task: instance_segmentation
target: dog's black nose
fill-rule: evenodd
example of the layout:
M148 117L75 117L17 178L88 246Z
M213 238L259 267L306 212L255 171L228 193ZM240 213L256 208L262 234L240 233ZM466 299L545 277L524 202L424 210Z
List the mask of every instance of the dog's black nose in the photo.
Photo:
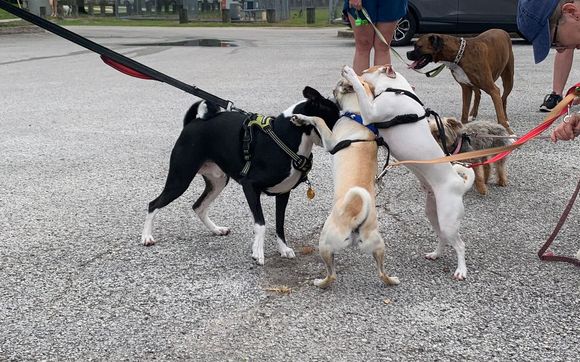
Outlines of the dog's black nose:
M418 58L417 54L415 50L411 50L406 53L408 60L409 60L413 61L418 59Z

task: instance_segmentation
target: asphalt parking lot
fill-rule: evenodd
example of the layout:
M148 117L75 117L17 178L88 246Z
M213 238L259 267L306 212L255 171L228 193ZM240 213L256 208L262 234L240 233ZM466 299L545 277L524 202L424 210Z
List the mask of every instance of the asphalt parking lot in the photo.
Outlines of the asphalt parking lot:
M356 361L360 360L435 361L574 361L580 352L580 269L569 264L540 262L535 253L551 233L580 176L580 142L531 141L518 150L508 160L509 187L492 186L485 198L471 191L466 195L462 235L466 244L467 280L459 283L450 278L456 266L456 254L450 247L439 261L428 261L423 258L437 243L423 213L423 196L416 178L403 167L389 170L377 198L381 232L387 244L386 271L401 278L400 286L384 287L376 276L372 257L350 248L337 255L338 281L324 292L311 284L313 279L323 276L324 265L313 248L332 203L331 156L316 148L311 179L318 195L310 202L306 197L306 186L299 186L291 195L286 222L287 237L298 254L293 260L279 258L275 246L273 198L263 198L267 222L266 263L260 268L251 261L252 219L239 185L230 182L210 212L215 222L232 228L230 236L212 236L190 209L203 187L197 178L187 193L158 214L154 231L156 246L142 247L140 239L147 203L157 196L165 182L170 152L179 133L184 114L195 98L166 84L128 77L104 65L97 55L53 35L43 33L0 35L0 360L95 360L302 361L311 360ZM123 28L71 27L75 31L169 75L234 102L238 108L274 115L301 99L302 88L307 84L330 96L343 64L352 64L353 40L337 37L337 29L161 28ZM541 65L534 65L531 46L515 40L516 81L508 103L508 115L516 132L521 135L542 121L544 115L536 111L550 89L553 54ZM433 80L412 72L394 59L394 65L410 81L425 104L445 116L459 116L461 104L460 88L447 70ZM580 246L580 209L577 205L553 246L555 253L572 256ZM158 45L202 38L230 41L219 47ZM482 95L480 119L496 118L489 96ZM576 56L569 84L580 81L580 59Z

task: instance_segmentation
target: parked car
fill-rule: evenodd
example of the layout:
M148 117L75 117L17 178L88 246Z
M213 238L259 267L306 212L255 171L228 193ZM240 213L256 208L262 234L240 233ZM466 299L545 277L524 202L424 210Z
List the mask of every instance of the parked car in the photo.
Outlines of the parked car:
M453 34L464 33L479 33L492 28L498 28L510 32L517 32L516 15L518 0L409 0L409 6L407 15L399 21L391 44L395 46L402 45L408 45L415 34L432 32Z

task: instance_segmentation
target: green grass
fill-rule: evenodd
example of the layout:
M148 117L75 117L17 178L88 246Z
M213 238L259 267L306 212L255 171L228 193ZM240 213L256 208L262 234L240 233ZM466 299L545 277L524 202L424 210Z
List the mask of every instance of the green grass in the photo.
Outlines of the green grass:
M76 18L54 19L49 19L60 25L71 26L129 26L162 27L314 27L343 26L328 24L328 8L317 8L315 12L315 24L306 24L306 10L300 15L298 10L291 12L290 19L276 23L258 22L242 22L222 23L219 12L207 13L203 13L200 20L191 21L185 24L180 24L176 15L166 18L149 18L145 17L120 18L114 17L111 13L104 16L96 15L92 16L82 15ZM10 19L16 17L0 9L0 19ZM0 23L0 26L7 26L22 25L22 22ZM95 7L95 12L99 11L99 7Z
M0 19L11 19L18 18L13 15L7 12L2 9L0 9Z

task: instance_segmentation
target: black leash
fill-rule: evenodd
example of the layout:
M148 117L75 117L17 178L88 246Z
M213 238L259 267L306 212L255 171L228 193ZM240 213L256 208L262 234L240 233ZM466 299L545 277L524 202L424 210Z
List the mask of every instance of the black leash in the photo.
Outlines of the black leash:
M446 156L450 156L451 154L449 150L448 150L445 133L445 128L443 122L438 114L432 110L428 108L426 110L426 114L433 115L435 119L436 124L441 142L442 147Z
M3 0L0 0L0 8L5 10L10 13L72 42L101 55L102 60L108 65L125 74L142 79L152 79L166 83L205 100L212 102L227 110L235 109L232 102L221 98L207 92L195 86L187 84L144 65L123 55L81 36L47 20L19 8Z

